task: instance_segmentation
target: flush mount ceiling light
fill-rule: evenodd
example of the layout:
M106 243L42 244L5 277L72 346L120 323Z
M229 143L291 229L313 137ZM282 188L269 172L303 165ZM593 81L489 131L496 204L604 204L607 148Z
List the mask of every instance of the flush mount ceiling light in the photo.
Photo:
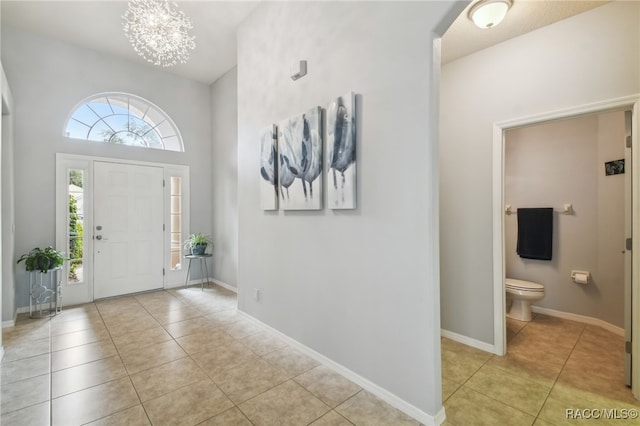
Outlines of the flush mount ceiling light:
M190 36L188 31L194 27L182 11L179 11L176 3L165 0L131 0L123 17L123 29L135 51L149 62L157 66L168 67L181 63L186 63L189 57L189 52L195 48L194 36Z
M482 29L487 29L492 28L500 23L504 18L507 12L512 5L512 0L480 0L471 7L468 14L469 18L473 21L476 26Z

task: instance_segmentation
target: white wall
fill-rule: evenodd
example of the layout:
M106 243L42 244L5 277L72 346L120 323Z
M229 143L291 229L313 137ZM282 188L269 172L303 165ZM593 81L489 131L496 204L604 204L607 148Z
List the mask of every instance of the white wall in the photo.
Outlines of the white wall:
M433 110L432 31L456 5L449 2L277 2L261 4L238 30L238 114L239 308L383 388L428 416L437 414L441 408L438 293L436 149L437 111ZM262 211L259 202L259 129L318 105L327 106L331 99L350 91L358 93L358 209L347 211ZM295 82L290 79L290 68L302 59L308 60L308 75ZM253 287L261 290L261 301L253 300Z
M189 165L191 172L191 232L211 233L211 164L210 87L148 66L135 64L79 47L41 37L31 33L2 26L2 61L13 92L15 105L15 182L16 252L17 256L35 247L54 244L55 153L59 152L174 164ZM186 152L180 153L74 140L63 137L63 129L68 116L80 101L91 95L108 91L118 91L132 93L150 100L166 112L174 121L181 132ZM20 264L16 271L16 306L20 307L28 305L26 286L27 278Z
M237 287L238 251L237 148L237 69L233 68L211 85L212 116L211 120L212 132L212 186L213 200L212 235L214 243L212 276L216 281L224 283L232 287Z
M492 123L550 111L640 93L640 2L613 2L577 16L559 22L460 59L443 66L441 84L440 188L441 216L441 263L442 325L444 329L490 344L494 341L493 331L492 214Z
M624 298L624 185L624 175L604 176L604 162L624 158L624 112L585 116L510 130L505 133L505 174L504 185L505 203L512 206L514 214L505 216L505 264L507 277L539 282L545 284L545 297L536 306L597 318L623 328ZM552 207L559 212L565 203L573 204L574 215L554 213L554 240L552 261L545 261L520 258L516 253L517 233L517 215L514 210L521 207ZM588 285L581 285L571 282L571 270L586 270L592 273L592 282Z
M14 174L13 154L14 148L13 125L13 98L3 69L2 72L2 99L1 150L1 189L1 205L2 227L1 232L2 236L1 259L2 288L0 292L1 308L1 321L13 321L15 313L15 270L14 266L15 258L15 237L14 233L15 217Z

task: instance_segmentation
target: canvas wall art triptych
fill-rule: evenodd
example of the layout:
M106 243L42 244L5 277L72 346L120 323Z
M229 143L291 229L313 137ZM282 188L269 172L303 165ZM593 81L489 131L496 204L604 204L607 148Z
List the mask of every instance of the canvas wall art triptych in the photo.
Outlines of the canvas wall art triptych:
M260 134L260 189L261 205L263 210L319 210L323 208L323 171L326 165L327 175L327 193L328 207L332 209L356 209L356 135L355 94L351 92L333 100L326 109L326 150L324 150L322 108L316 107L263 129Z

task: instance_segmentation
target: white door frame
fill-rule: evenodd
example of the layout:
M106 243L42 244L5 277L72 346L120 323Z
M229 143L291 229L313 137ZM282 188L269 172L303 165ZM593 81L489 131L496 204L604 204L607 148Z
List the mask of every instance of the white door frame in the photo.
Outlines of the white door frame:
M169 288L183 285L186 275L186 268L171 272L170 263L170 214L169 210L170 196L169 192L170 188L168 181L170 176L180 176L183 180L183 196L182 233L185 239L189 232L190 203L189 166L129 160L116 158L100 157L61 153L56 153L56 226L55 239L57 249L63 249L67 244L67 218L68 214L67 187L67 169L82 169L86 171L85 214L84 224L85 234L85 259L87 264L85 270L86 293L78 294L76 299L65 300L63 291L63 303L79 304L94 301L93 283L93 239L89 237L93 235L93 168L95 161L145 166L160 167L164 169L164 178L166 183L164 193L164 222L166 226L164 237L164 247L163 263L166 271L163 280L163 288ZM63 287L67 285L66 281L68 264L66 262L63 272Z
M640 324L640 255L640 226L635 225L640 223L640 154L639 144L640 104L640 94L540 114L494 123L493 128L493 257L494 345L495 354L502 355L506 354L506 306L504 280L505 276L505 255L504 250L505 236L504 191L505 143L504 132L510 129L593 113L626 108L632 110L632 164L631 171L633 180L632 185L632 253L637 253L632 258L632 324ZM632 353L637 355L632 358L632 390L636 399L640 399L640 327L632 327Z

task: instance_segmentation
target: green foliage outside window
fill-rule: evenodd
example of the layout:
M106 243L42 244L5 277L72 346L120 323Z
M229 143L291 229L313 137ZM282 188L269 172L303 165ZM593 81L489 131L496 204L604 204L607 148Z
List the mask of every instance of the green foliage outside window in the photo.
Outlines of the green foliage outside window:
M80 220L80 216L77 211L77 201L74 196L69 196L69 256L71 260L69 267L69 280L76 281L78 280L76 271L78 267L82 265L83 253L83 226ZM81 175L80 176L80 181L78 186L82 186Z

